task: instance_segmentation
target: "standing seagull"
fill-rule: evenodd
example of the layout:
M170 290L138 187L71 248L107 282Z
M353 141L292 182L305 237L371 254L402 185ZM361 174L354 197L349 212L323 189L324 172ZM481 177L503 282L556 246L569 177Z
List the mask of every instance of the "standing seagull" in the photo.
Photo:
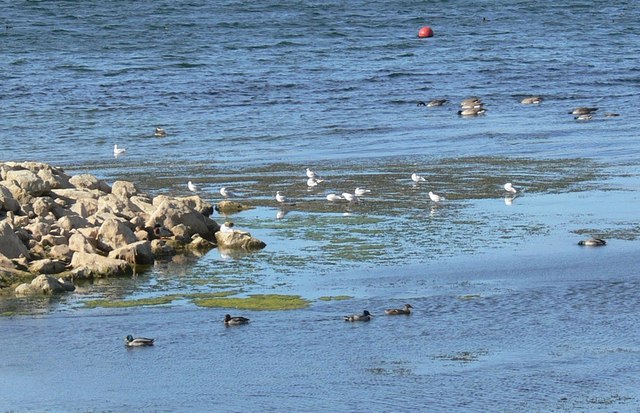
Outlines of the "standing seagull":
M359 202L358 197L350 193L345 193L347 192L343 193L342 192L342 197L349 202Z
M319 178L319 176L313 171L308 168L306 168L306 176L309 178Z
M354 192L354 193L356 197L363 196L367 193L370 193L371 191L367 189L357 187Z
M510 193L515 194L517 193L517 189L514 187L513 187L512 183L509 182L504 184L504 189L505 191Z
M225 187L222 187L220 190L220 194L225 198L229 198L234 197L236 196L234 192L232 190Z
M423 181L427 181L426 180L425 178L421 176L416 173L413 173L411 176L412 181L416 183Z
M429 197L433 202L438 203L445 200L445 197L438 195L430 191L429 194L428 192Z
M199 189L192 181L188 181L187 185L189 190L193 192L197 192Z
M119 148L117 144L114 144L113 152L116 157L126 152L126 149L124 148Z
M282 192L278 191L276 192L275 198L278 203L285 203L287 200L285 196L280 193Z

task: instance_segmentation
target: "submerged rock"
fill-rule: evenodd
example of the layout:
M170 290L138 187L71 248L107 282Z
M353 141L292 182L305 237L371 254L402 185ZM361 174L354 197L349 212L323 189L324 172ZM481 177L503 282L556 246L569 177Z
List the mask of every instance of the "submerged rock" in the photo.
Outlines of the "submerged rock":
M244 231L232 230L224 232L220 231L215 234L216 240L219 248L225 250L241 249L248 251L256 251L266 247L266 243L256 238L252 237L250 233Z
M19 296L38 294L57 294L76 290L74 285L62 279L57 279L50 275L43 274L38 276L29 283L20 284L15 290L15 294Z

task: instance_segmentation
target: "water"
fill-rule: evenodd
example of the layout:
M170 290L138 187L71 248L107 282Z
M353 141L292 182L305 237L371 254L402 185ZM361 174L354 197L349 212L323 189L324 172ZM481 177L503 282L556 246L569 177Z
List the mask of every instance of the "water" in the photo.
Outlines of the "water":
M227 258L215 250L177 262L161 262L137 278L81 284L72 296L29 301L1 297L0 312L29 313L0 318L0 411L97 411L135 409L146 411L328 411L640 411L637 320L638 170L639 5L628 0L595 5L587 2L377 2L202 2L3 2L0 18L0 160L38 160L60 166L70 173L91 172L110 182L127 178L149 194L185 195L187 179L199 184L204 198L217 203L221 186L231 186L256 209L216 220L230 219L268 244L265 251ZM201 308L184 299L159 307L87 309L87 299L133 299L241 288L244 293L298 294L312 302L306 310L241 312L254 320L251 325L227 330L220 324L224 313L238 310ZM325 193L351 191L358 185L373 190L361 205L327 205ZM456 115L458 101L474 94L483 98L488 109L485 117L463 120ZM126 350L121 342L128 333L157 337L155 348ZM567 112L578 105L601 107L593 121L578 123ZM377 315L369 325L350 325L340 317L367 309ZM411 317L384 317L383 309L409 302L416 308ZM507 206L500 187L508 180L527 190ZM603 249L577 248L577 241L594 234L610 241ZM279 211L272 197L278 189L297 201L295 207ZM304 168L316 169L328 182L309 191ZM441 108L417 107L417 101L446 97L451 103ZM430 189L449 198L442 207L433 207L426 194ZM518 100L534 93L545 98L540 106L521 106ZM428 23L436 37L417 40L417 30ZM425 185L413 186L408 176L415 171L427 177ZM127 155L113 159L113 143L127 148ZM156 125L168 130L167 138L152 137ZM322 301L320 296L352 296L345 301Z

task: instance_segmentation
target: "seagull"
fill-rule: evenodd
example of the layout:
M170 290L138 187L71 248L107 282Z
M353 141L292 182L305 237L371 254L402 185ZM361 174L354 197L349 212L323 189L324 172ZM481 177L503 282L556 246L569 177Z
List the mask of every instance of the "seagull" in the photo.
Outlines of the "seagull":
M438 203L445 200L445 197L438 195L430 191L429 194L428 192L429 197L433 202Z
M516 188L514 187L513 187L512 183L508 182L509 183L505 183L503 187L504 187L504 190L510 193L512 193L514 194L518 192Z
M421 181L425 181L427 180L423 177L415 173L414 172L411 176L411 179L416 183L417 183Z
M220 232L226 232L230 233L233 232L232 226L233 228L234 224L235 223L228 221L227 221L220 226Z
M229 198L234 197L236 196L234 192L232 192L232 190L225 187L222 187L219 192L225 198Z
M193 192L197 192L199 189L192 181L188 181L187 185L189 190Z
M505 204L505 205L510 206L512 205L514 200L517 197L515 196L505 196L504 200Z
M317 178L313 177L315 178L309 178L307 181L307 186L310 187L314 187L318 185L320 183L324 182L324 180Z
M285 196L280 193L280 191L277 191L276 196L275 194L275 199L280 203L285 203L287 200Z
M356 197L363 196L367 193L370 193L371 191L367 189L357 187L354 192L354 193Z
M306 168L306 176L309 178L319 178L319 176L313 171L308 168Z
M326 199L331 202L333 202L338 201L343 199L343 198L336 194L331 193L326 196Z
M126 152L126 149L124 148L119 148L117 144L114 144L114 150L113 148L114 156L122 155L120 154L122 154Z
M342 193L342 197L349 202L359 202L358 198L354 194L348 193L344 192L346 193Z

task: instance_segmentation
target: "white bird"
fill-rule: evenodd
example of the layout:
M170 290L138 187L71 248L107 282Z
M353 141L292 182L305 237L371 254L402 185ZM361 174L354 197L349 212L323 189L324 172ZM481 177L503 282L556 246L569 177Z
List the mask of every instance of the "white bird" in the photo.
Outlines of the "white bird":
M122 154L126 152L126 149L124 148L119 148L117 144L114 144L114 150L113 148L114 156L122 155L120 154Z
M416 183L421 181L425 181L427 180L423 177L415 173L414 172L411 176L412 181L416 182Z
M513 196L506 196L504 199L505 205L510 206L513 204L513 200L517 197Z
M221 187L219 193L225 198L229 198L234 197L236 196L234 192L232 190L225 187Z
M343 198L336 194L331 193L326 196L326 199L331 202L333 202L338 201L343 199Z
M280 193L278 190L275 196L276 201L280 203L285 203L287 200L285 196Z
M187 185L189 190L193 192L197 192L199 189L192 181L188 181Z
M324 182L324 180L317 178L309 178L307 181L307 186L310 187L314 187L318 185L320 183Z
M349 193L342 193L342 197L349 202L359 202L358 198L353 194Z
M363 196L367 193L370 193L371 191L367 189L357 187L354 192L354 193L357 197L359 196Z
M429 197L433 202L438 203L445 200L445 197L438 195L430 191L429 194L428 192Z
M232 226L233 228L234 224L233 222L224 222L220 227L220 231L223 232L233 232Z
M306 168L306 176L309 178L319 178L319 176L313 171L308 168Z
M510 193L514 193L513 194L517 193L517 189L514 187L513 187L512 183L508 182L509 183L505 183L503 187L504 187L504 190Z

